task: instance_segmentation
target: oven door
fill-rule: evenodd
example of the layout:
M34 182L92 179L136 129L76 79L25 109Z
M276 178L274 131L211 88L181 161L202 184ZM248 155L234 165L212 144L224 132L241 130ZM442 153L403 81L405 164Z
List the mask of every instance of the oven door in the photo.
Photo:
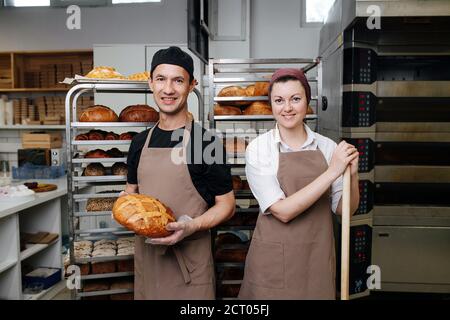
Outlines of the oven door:
M391 226L374 226L373 230L372 253L372 264L379 266L381 271L381 291L388 291L435 292L446 293L450 292L450 253L449 249L450 241L450 227Z

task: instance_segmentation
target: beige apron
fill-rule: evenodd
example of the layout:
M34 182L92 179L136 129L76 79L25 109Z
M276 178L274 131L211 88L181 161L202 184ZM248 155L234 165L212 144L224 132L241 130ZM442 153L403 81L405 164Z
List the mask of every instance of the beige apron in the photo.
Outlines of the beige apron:
M280 221L271 215L259 215L247 257L243 282L240 291L239 298L244 299L335 299L335 252L332 216L328 191L321 196L318 201L304 212L286 224ZM328 168L327 162L320 150L280 153L279 158L278 180L285 195L289 196L308 185Z
M173 246L164 246L147 244L144 237L137 236L135 247L135 299L139 300L148 299L215 299L215 286L213 262L211 248L211 236L209 231L202 231L194 234ZM171 158L172 152L180 152L185 160L188 143L192 126L192 121L187 121L183 137L183 147L169 148L148 148L154 127L150 130L142 151L138 168L138 184L140 193L150 195L158 199L171 208L177 218L182 215L187 215L193 218L203 214L208 209L208 205L198 192L192 182L186 161L181 164L174 163Z

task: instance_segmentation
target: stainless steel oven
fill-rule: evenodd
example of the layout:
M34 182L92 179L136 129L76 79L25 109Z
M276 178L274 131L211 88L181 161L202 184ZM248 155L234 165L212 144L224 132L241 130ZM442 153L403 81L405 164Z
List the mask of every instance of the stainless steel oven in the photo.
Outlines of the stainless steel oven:
M328 19L321 31L320 50L323 80L318 115L318 131L336 141L344 139L357 146L360 153L359 165L361 202L358 211L351 221L354 226L360 225L370 229L371 244L364 247L365 255L372 258L367 264L379 265L381 272L381 291L450 292L450 1L427 1L426 8L421 1L354 1L336 0ZM368 18L367 9L371 4L381 7L381 29L368 29ZM350 280L361 279L366 270L352 262ZM353 290L354 296L360 292Z

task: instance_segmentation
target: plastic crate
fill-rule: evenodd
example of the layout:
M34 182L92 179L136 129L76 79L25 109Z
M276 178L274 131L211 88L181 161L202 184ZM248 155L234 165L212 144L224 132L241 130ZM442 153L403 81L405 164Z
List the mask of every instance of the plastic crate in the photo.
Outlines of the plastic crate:
M60 177L65 175L66 171L65 166L49 166L33 165L28 163L23 166L19 167L12 167L12 175L13 179L56 179Z

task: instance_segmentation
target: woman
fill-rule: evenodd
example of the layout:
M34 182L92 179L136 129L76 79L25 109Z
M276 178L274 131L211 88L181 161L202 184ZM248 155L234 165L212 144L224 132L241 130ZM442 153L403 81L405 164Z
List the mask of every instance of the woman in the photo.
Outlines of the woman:
M338 145L331 140L311 130L303 123L311 97L310 87L303 71L295 69L279 69L272 76L269 88L269 98L277 127L253 140L246 149L246 175L251 189L259 203L261 212L258 219L246 261L244 278L239 296L242 299L335 299L335 251L331 211L341 215L342 175L348 164L351 169L351 213L355 212L359 203L358 174L358 152L355 147L343 141Z

